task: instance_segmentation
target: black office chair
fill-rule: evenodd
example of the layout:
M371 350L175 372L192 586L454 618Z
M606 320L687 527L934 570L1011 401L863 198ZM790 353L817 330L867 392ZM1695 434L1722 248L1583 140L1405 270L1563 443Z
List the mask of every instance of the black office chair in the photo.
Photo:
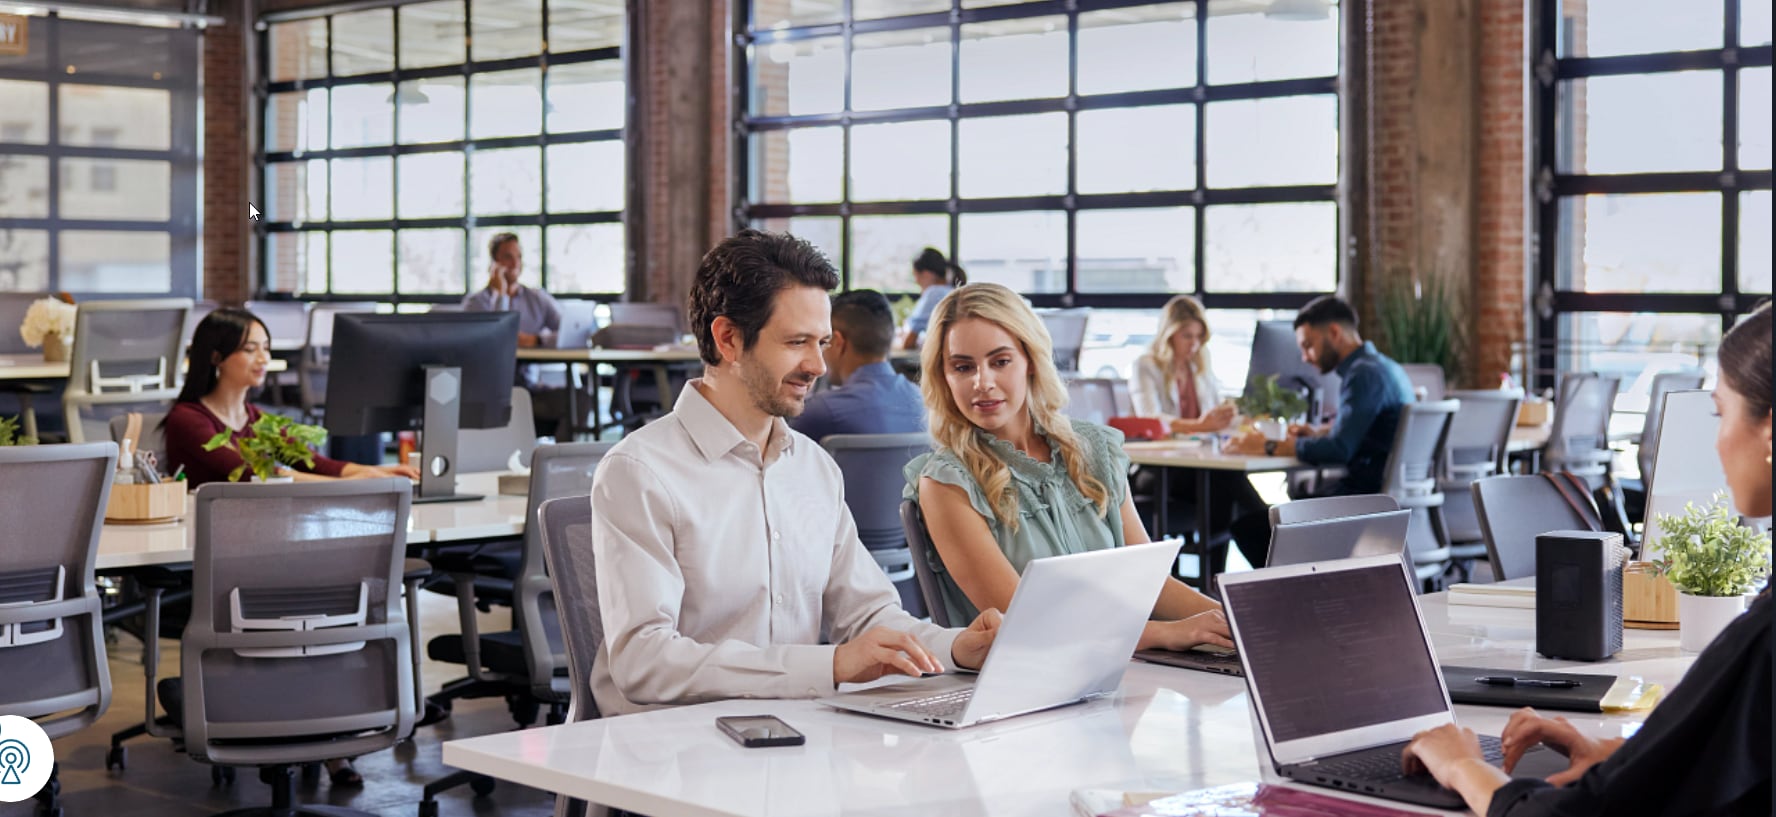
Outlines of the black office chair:
M917 584L932 622L941 627L954 627L945 604L933 564L936 555L918 505L910 500L903 500L900 506L900 515L910 554Z

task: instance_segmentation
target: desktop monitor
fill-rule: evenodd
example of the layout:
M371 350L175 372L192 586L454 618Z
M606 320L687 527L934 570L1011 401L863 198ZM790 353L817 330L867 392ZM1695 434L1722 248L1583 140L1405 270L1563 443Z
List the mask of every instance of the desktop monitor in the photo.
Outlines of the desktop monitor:
M1310 421L1316 421L1326 414L1324 402L1337 392L1337 386L1331 375L1322 375L1316 367L1302 360L1292 321L1260 321L1256 325L1246 383L1248 388L1261 377L1277 374L1277 384L1282 387L1307 392L1310 405Z
M416 502L475 498L454 493L457 428L501 428L510 421L511 387L515 377L518 316L516 312L436 312L421 314L378 314L352 313L337 315L333 329L325 418L331 434L356 435L421 428L421 483Z

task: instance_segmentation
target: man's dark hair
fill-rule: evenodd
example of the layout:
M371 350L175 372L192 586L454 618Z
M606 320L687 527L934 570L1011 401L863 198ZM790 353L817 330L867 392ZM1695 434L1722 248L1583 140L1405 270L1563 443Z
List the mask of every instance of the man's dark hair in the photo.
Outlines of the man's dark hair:
M847 341L861 355L872 358L886 358L892 344L895 325L892 307L885 295L873 289L861 289L843 293L833 298L831 319L835 331L843 333Z
M490 259L497 261L500 249L505 243L518 241L519 237L515 233L509 232L500 232L491 237L488 244L488 250Z
M1294 329L1304 326L1323 327L1333 323L1354 331L1358 328L1358 317L1353 307L1346 301L1336 296L1328 295L1317 297L1301 308L1293 323Z
M840 280L829 260L810 243L787 233L775 233L746 229L720 242L704 256L697 271L689 298L689 315L702 359L707 365L720 365L721 359L713 337L712 322L717 317L728 317L741 331L743 349L750 349L771 317L777 292L795 286L807 286L827 290L836 289Z

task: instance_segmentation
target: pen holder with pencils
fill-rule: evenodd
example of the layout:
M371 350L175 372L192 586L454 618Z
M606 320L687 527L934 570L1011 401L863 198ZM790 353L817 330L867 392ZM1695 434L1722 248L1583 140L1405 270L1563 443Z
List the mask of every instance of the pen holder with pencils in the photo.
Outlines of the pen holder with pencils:
M109 523L146 524L169 522L183 516L186 510L187 481L167 479L155 484L113 484L106 508L105 521Z

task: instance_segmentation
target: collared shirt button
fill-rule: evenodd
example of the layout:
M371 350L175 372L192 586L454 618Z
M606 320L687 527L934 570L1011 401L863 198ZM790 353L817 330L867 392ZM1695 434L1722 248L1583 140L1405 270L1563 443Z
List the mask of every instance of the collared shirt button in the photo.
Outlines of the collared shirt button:
M775 595L774 600L776 604L781 605L784 603L784 596L780 593Z
M772 538L773 542L780 542L782 537L781 536L781 532L774 530L772 533Z

